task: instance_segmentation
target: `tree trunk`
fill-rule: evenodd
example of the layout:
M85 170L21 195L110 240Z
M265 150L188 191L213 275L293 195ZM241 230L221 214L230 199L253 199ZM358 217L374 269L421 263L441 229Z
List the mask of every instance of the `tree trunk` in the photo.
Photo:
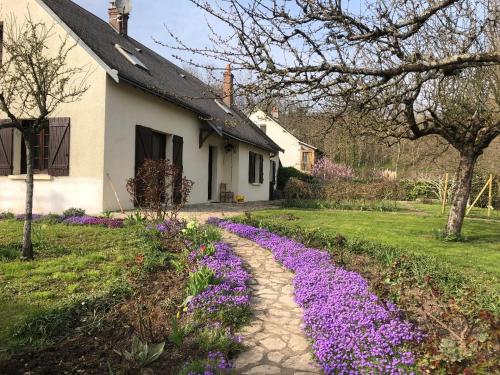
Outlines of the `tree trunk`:
M33 135L31 132L27 132L27 134L23 134L24 142L26 149L26 162L27 166L26 171L27 175L26 178L25 219L23 233L22 259L27 260L33 260L34 258L32 239L31 237L32 233L32 220L33 198L34 183L33 174Z
M448 236L460 237L467 206L471 191L473 172L477 158L471 154L461 154L461 157L456 177L456 187L454 193L446 230Z

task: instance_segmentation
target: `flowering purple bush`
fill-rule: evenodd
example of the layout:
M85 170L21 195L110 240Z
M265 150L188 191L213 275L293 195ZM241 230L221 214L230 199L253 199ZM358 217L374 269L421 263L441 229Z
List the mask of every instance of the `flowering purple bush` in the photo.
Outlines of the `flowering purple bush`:
M312 175L317 178L324 181L343 180L349 180L354 178L355 174L352 168L348 166L334 163L330 159L323 157L314 165L312 171Z
M32 221L34 222L42 220L44 216L40 214L32 214ZM24 214L18 214L20 215L16 215L16 220L19 221L25 221L26 217L26 215Z
M77 216L75 217L69 217L65 218L63 222L70 225L81 225L100 226L104 226L110 228L123 228L123 220L119 219L105 218L100 217L84 216Z
M294 284L296 301L304 310L305 333L313 340L313 349L318 360L326 374L382 373L387 374L409 374L415 363L415 357L411 350L412 346L422 340L423 336L413 325L403 319L397 307L390 303L384 303L370 291L367 281L360 275L335 266L327 252L307 247L297 242L262 229L246 225L210 218L210 223L253 241L272 251L276 260L295 273Z
M193 251L190 255L190 260L199 259L195 267L207 267L213 271L217 280L221 282L215 285L210 285L201 293L193 297L189 304L189 310L193 312L198 311L211 314L233 308L243 308L248 307L250 298L249 291L247 285L250 278L249 273L244 269L242 259L234 254L230 245L222 242L215 244L215 251L212 255L200 258L200 252L207 247L202 247Z
M180 220L174 219L172 219L156 225L156 230L157 230L162 233L168 233L171 235L175 235L175 236L179 235L184 228L185 228L185 222Z

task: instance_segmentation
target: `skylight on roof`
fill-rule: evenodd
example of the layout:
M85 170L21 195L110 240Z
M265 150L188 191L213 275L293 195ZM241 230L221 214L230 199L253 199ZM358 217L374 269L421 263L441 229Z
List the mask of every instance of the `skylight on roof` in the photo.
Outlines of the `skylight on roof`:
M116 44L115 47L128 61L134 65L147 71L149 71L149 70L139 59L139 58L129 51L118 44Z
M234 115L234 114L231 109L221 102L219 100L215 99L216 104L228 114L232 116Z

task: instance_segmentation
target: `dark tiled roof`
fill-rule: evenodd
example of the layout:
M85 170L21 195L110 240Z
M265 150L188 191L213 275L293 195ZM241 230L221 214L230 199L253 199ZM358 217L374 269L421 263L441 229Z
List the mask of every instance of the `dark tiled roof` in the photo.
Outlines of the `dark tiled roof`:
M188 109L196 113L219 131L223 135L272 151L276 151L280 149L270 138L255 125L240 111L234 108L233 115L226 113L214 100L215 95L208 86L201 81L166 59L132 38L118 34L109 24L73 2L69 0L41 0L110 68L117 71L120 81L126 82ZM115 47L116 43L132 53L149 69L147 71L130 63Z

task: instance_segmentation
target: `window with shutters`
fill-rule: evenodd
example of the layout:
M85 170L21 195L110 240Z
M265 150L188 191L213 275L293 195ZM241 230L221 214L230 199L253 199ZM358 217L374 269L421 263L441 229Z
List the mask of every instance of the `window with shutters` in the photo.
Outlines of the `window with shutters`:
M254 153L255 152L249 152L249 183L254 184L263 184L264 180L263 162L264 160L263 155Z
M38 132L34 138L34 144L33 165L35 174L48 174L54 176L69 176L69 136L70 118L51 118L49 121L49 127ZM27 173L26 152L26 148L21 138L21 174Z

